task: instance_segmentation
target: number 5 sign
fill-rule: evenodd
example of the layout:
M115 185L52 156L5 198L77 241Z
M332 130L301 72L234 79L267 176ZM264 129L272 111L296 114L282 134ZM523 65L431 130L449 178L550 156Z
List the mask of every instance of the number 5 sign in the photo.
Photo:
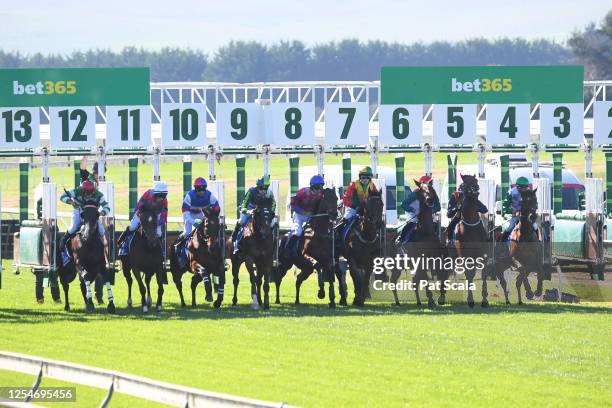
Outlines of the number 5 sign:
M368 144L369 140L369 108L367 103L360 102L352 103L333 102L326 104L325 111L325 143L332 145L361 145Z
M476 104L470 104L468 105L434 105L433 112L433 143L436 145L472 145L476 143Z

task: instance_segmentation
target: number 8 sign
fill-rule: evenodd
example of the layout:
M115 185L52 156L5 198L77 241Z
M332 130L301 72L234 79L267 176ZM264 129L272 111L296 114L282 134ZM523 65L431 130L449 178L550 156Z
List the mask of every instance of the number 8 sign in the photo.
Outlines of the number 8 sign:
M309 145L314 144L315 130L314 132L315 112L313 103L307 102L299 103L278 103L265 107L266 129L266 134L272 134L272 143L278 146L299 145Z

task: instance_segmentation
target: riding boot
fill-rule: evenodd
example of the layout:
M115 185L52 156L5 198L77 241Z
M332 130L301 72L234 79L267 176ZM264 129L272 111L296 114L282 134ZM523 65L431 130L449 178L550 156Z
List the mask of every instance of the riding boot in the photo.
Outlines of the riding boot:
M125 240L129 233L129 227L126 227L126 228L120 235L117 241L117 247L121 247L122 244L124 240Z
M297 241L299 237L296 235L291 235L287 240L284 253L285 255L285 259L289 259L293 257L297 256L297 249L294 248Z
M241 227L240 224L236 224L236 225L232 233L231 240L231 241L233 245L233 254L236 254L239 250L239 244L238 235Z

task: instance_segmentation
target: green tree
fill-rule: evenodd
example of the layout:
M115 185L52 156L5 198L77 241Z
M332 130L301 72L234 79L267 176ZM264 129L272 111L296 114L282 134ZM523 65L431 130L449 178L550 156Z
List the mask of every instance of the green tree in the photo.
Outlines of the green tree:
M587 71L586 75L588 79L612 79L612 10L610 10L598 28L592 23L586 27L584 31L574 33L568 42L573 51L581 63L585 65Z

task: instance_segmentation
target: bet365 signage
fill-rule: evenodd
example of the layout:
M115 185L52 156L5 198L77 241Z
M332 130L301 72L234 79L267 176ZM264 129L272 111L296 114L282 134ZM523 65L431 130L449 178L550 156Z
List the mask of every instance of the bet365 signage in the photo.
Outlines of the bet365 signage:
M104 108L106 120L106 146L110 148L123 147L148 146L151 142L151 128L149 68L68 68L66 69L0 69L0 149L25 149L40 146L40 107L48 108L51 146L67 148L83 148L96 146L96 107Z
M384 144L419 144L422 138L423 105L433 104L433 143L440 145L471 145L475 143L478 125L477 104L486 104L486 115L479 118L486 121L485 139L488 145L528 144L530 140L530 104L540 104L540 144L581 144L583 140L583 80L584 70L582 66L482 66L478 67L385 67L381 71L380 141Z

